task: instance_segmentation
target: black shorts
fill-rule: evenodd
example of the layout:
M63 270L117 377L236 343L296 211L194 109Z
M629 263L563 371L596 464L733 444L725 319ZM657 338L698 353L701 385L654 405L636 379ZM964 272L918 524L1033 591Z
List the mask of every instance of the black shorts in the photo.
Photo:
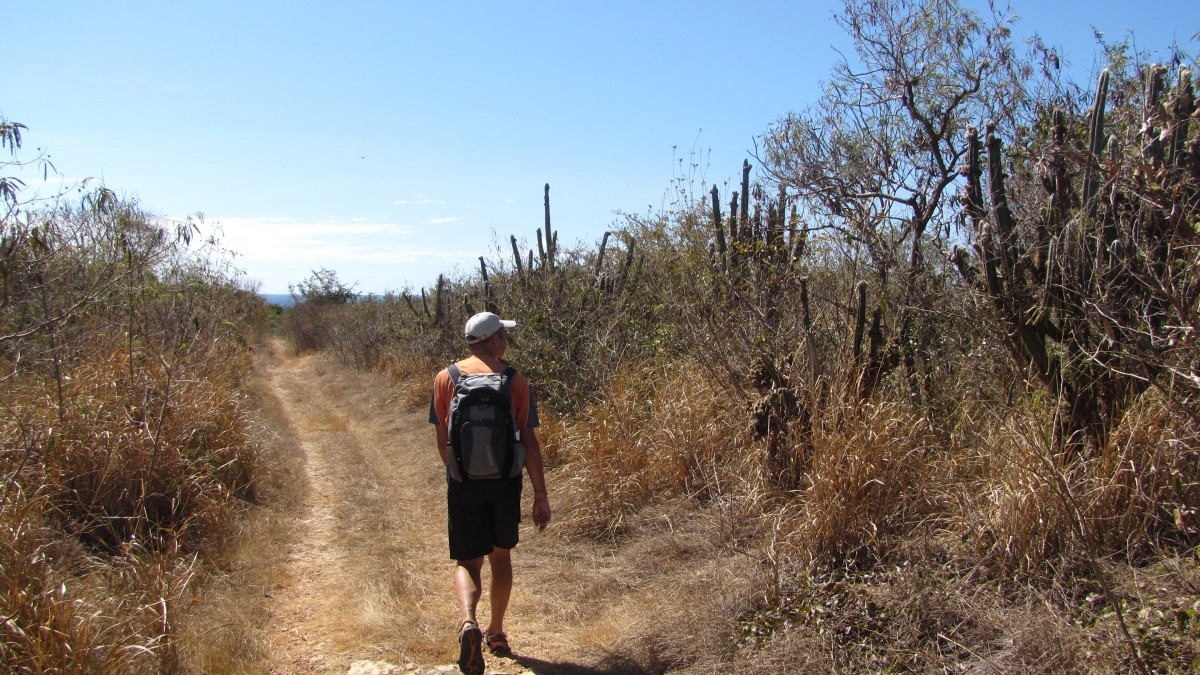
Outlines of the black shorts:
M514 548L519 541L518 529L520 518L522 479L477 480L464 483L447 478L447 484L449 545L450 557L454 560L469 560L489 555L495 547L509 549Z

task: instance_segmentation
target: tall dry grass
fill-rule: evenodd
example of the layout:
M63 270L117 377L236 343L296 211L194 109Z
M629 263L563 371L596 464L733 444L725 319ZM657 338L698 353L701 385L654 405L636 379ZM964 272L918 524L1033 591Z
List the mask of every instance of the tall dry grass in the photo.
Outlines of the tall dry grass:
M198 378L186 377L168 399L167 390L131 389L120 385L127 370L122 355L105 350L74 373L63 394L71 406L61 412L24 388L14 388L6 399L7 410L20 411L0 426L5 449L5 555L7 635L1 659L6 669L175 672L182 668L176 643L180 617L191 602L191 585L202 567L197 556L216 554L236 528L236 521L262 471L258 449L245 435L244 398L213 372Z
M398 403L405 408L418 408L429 404L431 387L434 376L450 362L442 363L430 357L409 353L399 350L393 350L381 356L374 365L375 369L385 374L393 382L397 384Z
M1200 479L1194 429L1186 418L1174 416L1164 402L1149 394L1124 418L1105 447L1089 455L1065 459L1052 443L1052 431L1045 418L1024 417L994 421L996 429L989 436L977 468L975 502L964 505L965 528L970 532L983 560L1005 571L1038 574L1090 555L1106 558L1114 555L1134 564L1163 549L1186 544L1196 535L1195 510L1200 501Z
M189 672L216 673L262 672L272 657L270 644L264 641L260 621L270 609L272 590L282 581L283 559L294 531L287 525L289 516L301 506L307 487L299 444L278 399L265 383L265 379L256 375L249 379L244 392L249 398L246 432L253 440L264 468L254 479L256 503L237 520L237 532L220 542L219 550L207 551L208 573L194 603L182 617L178 637L180 652ZM278 342L269 340L257 349L253 366L259 371L277 356Z
M188 669L180 649L181 622L243 511L257 496L265 469L259 446L247 433L247 400L242 388L249 365L249 352L265 316L263 302L243 286L211 242L191 246L194 222L168 223L101 188L78 205L15 206L0 226L4 294L0 309L0 520L3 524L3 633L0 637L0 670L7 672L180 672Z
M193 586L204 567L198 555L215 555L238 526L239 514L254 497L263 471L260 449L248 436L244 395L230 378L241 366L237 357L223 362L228 371L179 369L176 379L153 373L129 387L125 352L101 349L82 360L62 390L67 406L61 410L31 385L11 388L4 403L15 414L1 422L5 484L2 514L8 539L3 569L8 581L3 611L10 627L1 662L13 670L66 668L75 663L85 672L176 672L183 668L177 647L178 620L192 602Z
M236 500L253 500L255 474L260 463L244 432L243 395L217 372L180 368L175 374L151 367L140 371L138 381L128 382L128 353L101 348L92 356L82 356L83 362L63 389L68 406L60 410L43 397L21 407L21 427L49 431L39 443L26 445L22 480L44 483L43 491L66 530L97 550L115 550L132 540L181 539L188 548L198 548L205 537L221 538L221 528L231 524L226 508ZM240 367L235 360L227 363L233 369ZM10 438L20 433L9 427Z
M863 556L877 559L930 514L927 494L933 477L939 439L932 431L930 421L901 405L867 403L837 413L821 415L814 424L812 444L814 451L801 489L803 506L797 516L793 538L799 550L811 559L840 565L849 564Z
M615 377L605 390L601 399L582 414L547 430L548 464L559 468L554 481L569 484L567 513L562 528L578 536L612 540L620 539L627 520L649 506L684 497L702 505L729 498L745 499L761 494L764 482L758 458L744 446L745 431L736 427L742 412L723 398L721 385L699 374L695 366L684 361L631 368Z

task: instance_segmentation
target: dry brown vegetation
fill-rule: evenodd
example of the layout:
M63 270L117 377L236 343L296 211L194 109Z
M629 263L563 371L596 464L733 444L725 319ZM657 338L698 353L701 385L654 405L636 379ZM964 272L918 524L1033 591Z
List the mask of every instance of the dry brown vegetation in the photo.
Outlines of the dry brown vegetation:
M240 286L208 243L192 241L195 222L165 223L101 188L72 205L65 196L49 202L20 203L17 190L3 190L4 217L0 237L0 510L0 668L7 672L175 672L185 663L178 632L197 585L239 527L239 514L267 488L262 448L250 433L245 379L249 368L249 345L262 321L263 303ZM14 152L21 146L21 125L4 121L0 128L3 145Z

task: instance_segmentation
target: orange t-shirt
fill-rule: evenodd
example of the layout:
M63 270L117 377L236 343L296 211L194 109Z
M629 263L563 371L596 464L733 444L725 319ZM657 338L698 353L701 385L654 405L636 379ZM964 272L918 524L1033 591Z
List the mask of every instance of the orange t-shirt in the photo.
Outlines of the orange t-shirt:
M536 404L531 396L528 380L519 371L509 384L513 401L515 416L514 422L519 430L539 426ZM447 371L444 369L437 374L434 380L429 419L430 423L448 427L449 423L450 404L454 396L454 385ZM457 362L458 367L462 374L474 374L495 372L480 359L472 356Z

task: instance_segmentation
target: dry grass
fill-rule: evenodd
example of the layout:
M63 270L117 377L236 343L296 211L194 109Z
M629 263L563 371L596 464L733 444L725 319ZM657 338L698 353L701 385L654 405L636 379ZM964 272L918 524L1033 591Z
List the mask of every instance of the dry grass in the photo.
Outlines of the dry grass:
M739 416L723 400L717 387L681 366L634 369L614 379L601 402L574 420L545 419L540 433L552 471L550 482L560 554L550 558L573 561L552 573L563 578L543 595L544 601L559 607L557 619L586 628L578 639L601 667L616 672L644 673L671 672L705 660L725 660L737 645L736 619L772 581L775 571L769 549L775 517L764 509L768 490L757 456L742 449L728 428ZM589 608L583 617L564 614L582 607Z
M15 414L0 423L0 429L23 486L38 485L64 528L88 545L112 552L132 539L155 538L166 532L186 548L199 547L205 538L222 539L220 528L229 523L231 500L252 500L256 475L261 463L244 433L244 399L227 371L203 370L184 363L176 370L190 374L190 378L151 369L136 372L137 378L130 383L127 354L100 344L63 386L64 407L59 409L52 398L35 395L37 389L14 386L7 401ZM226 366L234 371L240 366L235 360Z
M814 573L798 578L795 586L769 611L758 612L746 625L743 647L727 667L730 672L1074 672L1083 668L1082 654L1086 649L1070 616L1057 611L1044 599L1033 595L1013 597L955 574L935 559L926 557L886 569L851 574L836 570Z
M899 537L907 535L913 523L926 515L927 488L931 478L931 457L937 441L928 421L897 405L885 404L864 404L843 410L830 410L819 416L813 428L813 454L803 490L803 507L798 515L793 534L794 545L810 559L841 564L863 556L878 557Z
M521 635L542 635L546 638L529 648L542 653L583 653L579 661L602 672L639 673L672 672L695 662L698 658L727 657L736 645L735 617L746 608L769 572L755 550L737 549L726 540L728 513L687 502L672 502L648 507L627 518L620 544L584 538L556 529L548 536L522 543L518 564L518 600L513 609ZM551 477L552 503L561 511L571 488Z
M432 381L437 372L448 364L441 364L433 359L412 354L404 354L398 355L384 354L375 365L376 370L383 372L396 387L398 404L407 409L416 409L429 404L430 389Z
M278 400L267 392L260 375L249 380L246 392L256 406L250 411L247 433L260 449L265 470L256 477L256 489L261 505L250 510L241 521L238 532L227 539L219 550L210 552L206 578L199 590L198 601L182 618L180 633L181 648L190 671L209 673L260 672L271 656L270 646L263 641L262 621L268 610L273 591L282 581L283 560L292 534L286 514L294 511L303 500L306 487L303 474L303 458L297 456L299 445ZM275 343L265 343L255 368L261 372L264 361L277 357Z
M128 334L94 330L87 339L62 350L56 377L46 378L33 369L10 373L0 402L7 414L0 417L0 472L3 476L2 584L7 590L0 604L7 628L0 652L0 665L8 672L178 672L185 668L178 634L195 589L206 576L201 554L215 555L235 530L240 513L257 496L264 461L258 446L249 439L244 395L238 389L246 362L244 352L234 344L184 350L153 359L148 352L129 349Z
M1149 395L1125 418L1102 450L1065 459L1052 448L1050 423L1035 418L1019 417L995 423L993 432L979 438L984 443L972 465L974 487L971 498L960 503L963 536L971 538L982 561L1002 573L1040 574L1092 555L1102 557L1117 554L1135 563L1163 545L1174 546L1196 535L1195 510L1200 503L1200 470L1197 466L1194 434L1184 419L1172 419L1168 409Z
M106 646L95 635L108 631L117 621L94 625L82 620L81 609L85 612L87 607L75 601L88 595L80 585L61 586L70 576L50 565L51 553L63 548L54 532L46 527L42 515L47 507L39 497L30 498L11 483L6 483L4 507L0 512L0 581L4 590L0 597L0 610L5 616L5 638L0 644L0 663L13 670L37 668L39 663L54 663L78 671L111 669L114 665L127 663L115 641ZM83 564L84 558L75 551L63 551L70 554L70 560Z
M193 222L164 223L104 188L83 195L78 206L67 193L43 197L20 192L4 175L5 209L0 222L0 265L3 289L0 316L0 670L7 672L177 672L181 666L173 638L180 609L195 578L197 552L218 544L230 531L242 498L252 498L256 467L254 448L241 444L237 383L238 329L241 292L222 275L227 268L204 254L205 244L190 241ZM12 167L20 144L20 127L4 121L4 141L14 160L0 162L0 170Z
M1181 542L1195 541L1187 516L1197 503L1198 474L1188 426L1149 396L1113 435L1113 442L1099 453L1066 461L1049 450L1050 425L1029 416L949 434L931 428L893 405L863 408L846 427L819 417L814 427L816 452L794 518L780 518L787 532L782 581L776 590L758 595L753 609L740 616L744 643L727 667L735 672L878 671L1111 672L1133 669L1133 648L1152 671L1183 672L1200 664L1200 631L1195 630L1200 585L1195 553L1173 554ZM1121 631L1119 618L1126 624L1133 642Z
M756 458L738 445L740 434L729 431L739 412L729 408L719 390L708 378L699 377L685 365L674 364L661 367L633 369L613 379L602 401L577 419L545 430L552 465L563 465L557 479L570 485L569 518L563 527L575 535L606 540L617 540L625 529L626 520L647 506L670 498L689 497L705 504L759 493L763 488Z

